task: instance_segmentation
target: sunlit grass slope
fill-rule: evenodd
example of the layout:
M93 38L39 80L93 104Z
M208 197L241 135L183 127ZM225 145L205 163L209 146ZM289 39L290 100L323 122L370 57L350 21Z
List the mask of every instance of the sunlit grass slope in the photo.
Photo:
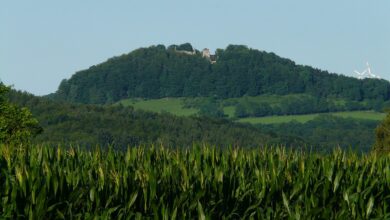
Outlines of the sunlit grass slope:
M156 112L168 112L175 115L182 116L188 116L197 114L200 110L196 108L186 108L184 102L185 99L191 101L191 98L164 98L160 99L132 99L122 100L120 103L127 106L130 105L137 109ZM272 95L265 95L253 97L246 96L244 97L227 99L222 101L224 113L230 118L234 118L235 106L229 105L229 103L234 103L247 101L257 103L268 103L272 105L280 103L284 100L291 98L298 98L305 95L294 94L282 96ZM312 120L321 114L321 113L316 113L314 114L292 115L280 115L260 117L251 117L239 119L236 121L240 122L256 124L263 123L263 124L284 123L295 121L302 123ZM323 114L331 114L337 116L348 118L348 117L356 119L373 120L383 120L386 114L373 111L347 111L343 112L322 113ZM333 101L343 105L344 101L336 99Z

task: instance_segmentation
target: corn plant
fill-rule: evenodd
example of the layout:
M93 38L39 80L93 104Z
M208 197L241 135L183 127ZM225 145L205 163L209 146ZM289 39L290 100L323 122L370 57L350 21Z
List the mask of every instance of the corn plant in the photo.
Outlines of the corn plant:
M380 156L376 154L358 155L337 150L330 154L323 155L290 150L280 147L249 149L231 148L225 149L209 146L195 146L189 149L172 149L161 146L130 147L125 151L116 151L110 148L87 150L71 147L30 146L26 148L12 148L6 145L0 145L0 218L5 219L139 219L309 219L390 219L390 159L389 155Z

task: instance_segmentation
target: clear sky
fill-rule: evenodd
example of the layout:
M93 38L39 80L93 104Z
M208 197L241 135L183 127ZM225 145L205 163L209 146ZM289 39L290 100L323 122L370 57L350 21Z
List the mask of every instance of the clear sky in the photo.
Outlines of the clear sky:
M146 0L139 1L125 0L120 1L96 0L69 0L63 1L39 0L29 1L12 0L0 2L0 80L9 85L13 84L14 88L24 90L39 95L55 92L61 80L69 77L77 71L106 60L111 57L132 51L137 48L158 44L168 45L189 42L199 50L207 47L211 49L224 48L229 44L243 44L253 48L268 51L293 60L299 64L303 64L345 75L353 75L353 70L364 70L366 61L370 62L373 72L390 80L390 0L330 0L324 1L302 0L289 1L285 0L247 0L243 1L231 0L199 0L195 1L175 0L154 1Z

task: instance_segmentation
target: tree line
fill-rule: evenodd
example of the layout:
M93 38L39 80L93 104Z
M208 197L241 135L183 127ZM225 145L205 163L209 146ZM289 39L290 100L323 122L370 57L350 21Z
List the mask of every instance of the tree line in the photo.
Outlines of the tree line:
M331 73L307 66L299 65L288 59L282 58L274 54L249 48L241 45L230 45L225 49L216 50L217 63L212 64L197 51L195 55L190 55L177 52L174 48L179 48L183 50L192 50L190 43L176 47L160 45L142 48L120 56L111 58L107 61L76 73L69 79L63 80L56 93L48 96L55 99L83 103L103 104L116 102L122 99L137 97L146 98L179 97L212 97L225 98L240 97L245 95L254 96L265 94L271 94L284 95L294 93L304 93L320 98L333 97L342 98L354 101L371 100L385 101L389 99L390 83L384 80L374 79L359 80L355 78Z
M325 98L317 98L310 96L301 96L299 97L290 97L286 99L281 100L279 104L272 104L265 102L260 102L260 103L248 101L242 101L235 104L235 111L234 116L238 118L253 117L260 117L272 115L297 115L315 113L323 113L332 112L347 111L370 110L374 110L380 112L382 112L384 108L390 106L390 103L376 100L374 100L363 102L348 100L341 104L337 103L332 100L328 100Z
M314 151L327 152L331 152L335 147L339 147L349 151L349 149L360 152L369 152L373 147L378 139L378 131L375 132L376 127L383 127L379 121L347 118L344 118L325 114L317 117L314 119L305 123L301 123L294 121L286 123L263 125L259 124L257 127L270 134L276 134L283 137L284 140L288 140L290 136L291 140L303 140L307 147ZM389 140L390 133L386 133L385 138ZM384 148L383 140L382 143L382 148Z
M234 146L249 147L279 145L322 152L329 152L337 146L348 149L366 152L373 146L380 151L388 151L389 127L389 115L378 127L378 122L369 120L361 120L324 115L306 123L293 122L278 124L253 126L245 124L239 124L226 120L207 117L179 117L168 114L159 114L135 110L131 107L67 103L34 96L28 93L11 90L0 83L0 143L15 144L30 142L41 144L45 143L55 146L59 144L76 145L87 147L111 145L118 149L123 149L129 146L153 144L162 144L173 147L189 147L193 144L206 143L221 147ZM214 103L211 98L208 103ZM377 127L376 132L374 136L375 127Z
M81 104L69 103L61 101L55 101L45 98L37 97L27 93L12 91L7 95L11 102L18 106L28 107L39 122L39 125L43 128L43 132L32 140L37 143L44 143L56 145L59 143L70 144L85 146L106 146L111 145L122 150L128 146L134 146L150 144L162 144L173 147L188 147L194 144L201 144L205 143L221 147L236 146L255 147L270 144L276 144L281 142L279 137L270 135L252 126L232 122L225 119L218 119L207 117L180 117L165 113L160 114L136 110L131 107L125 107L121 105L103 105ZM288 146L297 144L291 142Z

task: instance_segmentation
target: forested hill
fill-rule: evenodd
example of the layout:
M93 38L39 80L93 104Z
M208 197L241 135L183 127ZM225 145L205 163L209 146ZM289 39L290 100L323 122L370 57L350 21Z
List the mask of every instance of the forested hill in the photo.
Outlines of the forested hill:
M291 60L282 58L274 54L261 51L238 45L231 45L224 49L218 49L215 54L217 61L213 64L207 59L202 57L202 53L198 51L192 55L187 54L182 51L194 51L190 44L166 47L161 45L138 49L128 54L112 58L103 63L93 66L86 70L79 71L68 80L63 80L57 92L50 96L56 99L82 103L112 103L122 99L134 97L151 98L212 96L221 98L240 97L245 95L254 96L264 94L277 94L281 95L293 93L305 93L320 97L336 97L359 101L364 99L389 100L390 85L388 81L375 79L359 80L355 78L334 74L307 66L297 65Z
M118 148L126 148L128 145L133 146L148 144L164 144L165 146L180 147L187 147L193 144L201 144L206 143L222 147L233 146L240 146L251 147L271 145L304 146L305 143L300 140L289 137L280 137L275 134L269 134L259 129L249 125L240 124L225 120L218 119L190 117L179 117L168 114L160 114L135 110L131 107L94 105L86 104L72 104L65 102L58 102L24 93L15 91L11 91L8 96L11 102L19 106L28 107L37 119L43 129L43 133L37 136L33 141L37 143L46 143L57 145L60 143L73 144L84 146L105 146L111 144Z

